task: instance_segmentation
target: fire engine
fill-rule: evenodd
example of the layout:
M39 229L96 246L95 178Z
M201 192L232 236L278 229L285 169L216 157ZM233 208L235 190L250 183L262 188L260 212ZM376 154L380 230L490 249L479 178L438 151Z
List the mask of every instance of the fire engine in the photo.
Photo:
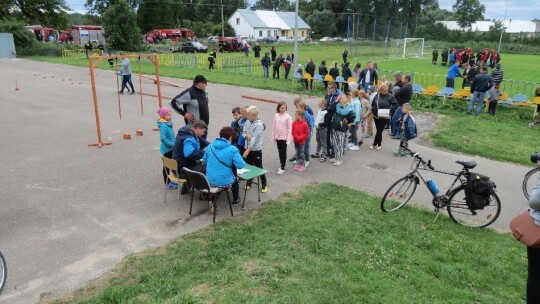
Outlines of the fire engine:
M162 39L168 39L172 41L182 41L188 39L193 41L194 37L194 33L191 29L183 28L177 29L155 29L145 34L144 37L145 41L153 44L158 42Z

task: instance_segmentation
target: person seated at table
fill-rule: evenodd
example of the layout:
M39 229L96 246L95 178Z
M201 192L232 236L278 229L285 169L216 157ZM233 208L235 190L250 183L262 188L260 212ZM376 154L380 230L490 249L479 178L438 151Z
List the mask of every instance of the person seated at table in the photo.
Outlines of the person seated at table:
M202 137L205 133L207 129L207 126L205 122L201 120L197 120L192 125L186 125L180 129L178 131L173 148L173 157L177 162L178 171L177 171L180 178L185 178L185 174L182 170L184 167L198 172L205 173L206 169L204 165L200 161L204 154L204 150L209 143ZM181 189L181 194L188 194L188 185L184 183Z
M203 160L207 167L206 176L211 187L216 187L220 188L231 187L233 195L233 204L237 204L240 202L239 191L239 185L236 176L236 169L240 169L244 167L245 163L238 149L230 143L235 136L235 131L230 127L223 127L220 131L218 138L205 149Z

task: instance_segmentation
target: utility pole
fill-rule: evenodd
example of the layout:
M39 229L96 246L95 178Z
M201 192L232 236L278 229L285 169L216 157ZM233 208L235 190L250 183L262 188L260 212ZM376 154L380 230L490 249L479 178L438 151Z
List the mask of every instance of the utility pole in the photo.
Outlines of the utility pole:
M223 4L223 0L221 0L221 13L222 29L222 37L226 36L224 34L224 19Z
M506 7L504 17L504 21L503 19L502 25L500 37L497 52L497 54L499 54L501 46L502 40L503 35L505 27L505 23L507 15L508 4L508 0L506 2Z
M294 52L293 50L294 55L293 66L296 71L298 64L298 20L299 4L299 0L296 0L295 9L295 21L294 40Z

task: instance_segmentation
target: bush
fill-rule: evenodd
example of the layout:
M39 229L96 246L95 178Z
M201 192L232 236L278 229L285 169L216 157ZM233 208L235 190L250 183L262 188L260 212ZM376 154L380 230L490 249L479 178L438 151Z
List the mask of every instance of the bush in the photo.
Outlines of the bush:
M32 32L28 31L24 26L23 22L7 20L5 21L0 21L0 32L5 32L13 34L14 42L17 53L20 55L25 53L27 49L32 49L36 42L35 37Z

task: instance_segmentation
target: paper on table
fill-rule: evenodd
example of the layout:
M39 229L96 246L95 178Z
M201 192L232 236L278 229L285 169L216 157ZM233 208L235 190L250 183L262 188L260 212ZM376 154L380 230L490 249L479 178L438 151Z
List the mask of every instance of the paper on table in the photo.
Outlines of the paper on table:
M240 175L250 171L250 170L243 168L241 169L237 169L237 174L238 174Z

